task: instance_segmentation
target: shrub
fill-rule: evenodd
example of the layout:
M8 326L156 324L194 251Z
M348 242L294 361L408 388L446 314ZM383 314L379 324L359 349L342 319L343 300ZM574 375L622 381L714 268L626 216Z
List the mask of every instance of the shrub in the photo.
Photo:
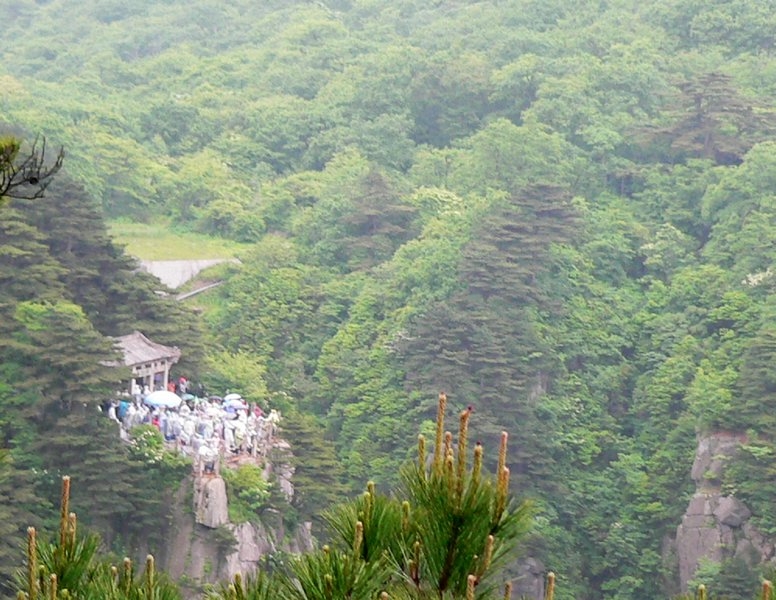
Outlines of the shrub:
M234 469L222 469L221 474L226 483L229 502L229 519L234 523L255 522L263 509L268 507L271 483L264 479L262 469L252 464L243 464Z

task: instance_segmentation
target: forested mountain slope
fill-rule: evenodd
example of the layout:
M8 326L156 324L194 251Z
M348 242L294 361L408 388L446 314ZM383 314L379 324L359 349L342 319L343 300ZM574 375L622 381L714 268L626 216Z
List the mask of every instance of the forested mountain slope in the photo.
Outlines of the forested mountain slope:
M206 315L213 343L242 358L282 409L306 415L298 424L308 459L320 459L328 442L314 433L322 422L343 466L340 483L391 482L416 427L430 427L437 390L446 389L455 408L473 405L484 441L505 427L516 439L510 460L520 490L539 499L541 514L532 553L561 576L563 597L633 599L664 596L673 590L674 566L661 552L665 536L673 534L693 486L689 474L697 432L722 429L748 433L749 444L726 484L749 503L763 532L776 532L772 497L774 378L770 370L776 352L773 297L776 218L774 3L661 0L600 2L462 1L189 2L137 0L9 0L0 6L0 100L3 120L42 132L68 148L70 172L107 214L143 220L167 214L177 226L255 243ZM331 480L312 487L300 510L313 513L333 490Z
M140 329L151 332L156 338L186 349L188 369L202 362L202 343L197 322L173 299L158 296L159 283L143 272L109 240L102 217L82 188L61 172L40 199L4 198L0 214L0 445L0 489L3 534L0 546L0 594L12 591L10 576L18 566L18 550L25 526L39 523L55 496L63 473L77 477L81 487L76 496L83 509L84 524L103 532L111 549L129 553L161 543L167 520L169 493L189 470L180 461L155 461L141 445L129 446L120 441L116 424L100 414L98 407L115 396L118 382L130 376L123 369L109 366L118 356L112 337Z

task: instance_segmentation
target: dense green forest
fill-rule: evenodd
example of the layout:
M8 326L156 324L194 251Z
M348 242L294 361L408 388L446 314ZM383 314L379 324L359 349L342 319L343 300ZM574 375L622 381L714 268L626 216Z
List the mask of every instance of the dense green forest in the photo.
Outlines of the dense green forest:
M502 428L515 439L509 458L516 490L535 499L539 510L529 552L559 574L558 598L633 600L675 593L675 567L662 551L694 490L689 474L698 431L746 432L748 441L724 484L750 506L761 532L776 534L774 431L776 334L773 261L776 256L776 56L776 3L771 0L612 0L607 2L356 0L291 1L5 0L0 6L0 119L67 148L66 176L59 176L44 202L13 201L0 219L0 415L6 458L3 489L18 495L1 523L17 523L29 497L45 497L46 475L84 440L84 477L98 487L110 478L116 513L86 509L97 522L119 518L137 473L121 453L91 446L77 409L54 419L65 398L98 396L116 376L98 368L105 338L152 320L160 341L185 347L192 365L229 364L287 416L289 435L301 450L299 512L308 516L368 479L390 487L417 430L432 430L437 391L445 389L455 410L471 405L477 416L472 434L493 447ZM106 238L102 217L146 221L168 218L172 227L252 244L225 285L209 293L201 324L161 297ZM59 349L75 340L80 353L65 360ZM111 524L117 536L132 537L125 521Z

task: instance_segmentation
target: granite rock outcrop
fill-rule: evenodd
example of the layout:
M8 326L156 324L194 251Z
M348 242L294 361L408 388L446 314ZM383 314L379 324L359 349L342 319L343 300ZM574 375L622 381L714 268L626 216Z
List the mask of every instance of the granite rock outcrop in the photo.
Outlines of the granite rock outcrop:
M696 486L696 490L677 529L676 540L673 547L678 561L679 585L682 592L686 592L702 560L707 559L718 563L734 557L739 557L750 563L762 563L774 558L774 543L759 532L750 522L752 514L748 507L739 499L723 492L722 481L726 464L732 459L745 439L745 435L726 432L715 432L698 437L696 454L691 473Z

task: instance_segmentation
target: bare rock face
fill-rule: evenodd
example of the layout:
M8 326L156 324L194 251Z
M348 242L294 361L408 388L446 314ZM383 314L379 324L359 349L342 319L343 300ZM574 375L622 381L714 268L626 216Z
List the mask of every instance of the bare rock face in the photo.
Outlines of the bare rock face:
M262 526L249 523L243 523L233 526L232 530L236 543L234 552L225 558L224 579L231 579L237 573L248 576L255 574L262 557L276 551L273 533L268 531Z
M263 560L279 551L296 553L310 551L315 545L310 522L301 523L293 532L288 531L282 514L269 509L262 514L261 523L230 523L228 516L228 501L225 482L219 475L191 476L183 483L174 500L175 507L168 544L159 554L164 559L158 564L182 585L186 599L200 598L202 584L231 580L238 573L247 576L255 574ZM290 448L285 441L277 439L274 446L281 450L273 465L267 460L265 465L266 475L274 473L284 494L291 500L294 492L291 479L293 474ZM186 507L187 490L194 489L193 502Z
M740 528L751 516L751 511L740 501L736 497L723 496L718 499L717 505L712 512L719 524L733 528Z
M284 439L278 439L274 441L273 448L275 452L280 458L275 464L269 465L269 467L276 477L279 488L289 502L294 497L294 487L292 479L295 471L293 464L293 456L290 445Z
M205 480L203 480L196 509L196 522L210 528L216 528L229 522L228 513L228 503L225 482L221 477L216 476Z
M300 524L292 538L288 540L289 549L293 553L306 553L315 549L315 539L312 532L312 522L307 521Z
M535 600L539 600L545 597L545 566L539 560L529 557L520 561L518 569L518 575L513 584L513 596L520 598L529 598Z
M237 544L237 550L235 553L241 563L258 563L262 556L273 552L276 550L274 542L271 537L266 531L257 531L258 528L249 523L243 523L236 526L233 531Z
M743 436L726 433L719 433L703 436L699 436L695 459L692 468L691 475L699 491L718 492L725 465L735 453L743 440Z
M687 591L689 582L694 576L702 558L718 562L737 556L756 563L771 559L774 555L774 545L755 529L749 522L752 513L737 497L724 495L720 489L725 465L733 457L744 440L744 436L721 432L699 437L695 460L691 472L696 485L696 492L690 502L677 530L675 548L678 560L680 586L682 593Z
M702 495L696 494L691 500L680 525L677 529L676 548L679 564L680 586L683 592L687 592L687 583L694 575L698 567L701 558L706 558L716 562L721 562L724 557L724 541L733 542L731 527L720 526L714 515L714 511L718 498L712 495Z

